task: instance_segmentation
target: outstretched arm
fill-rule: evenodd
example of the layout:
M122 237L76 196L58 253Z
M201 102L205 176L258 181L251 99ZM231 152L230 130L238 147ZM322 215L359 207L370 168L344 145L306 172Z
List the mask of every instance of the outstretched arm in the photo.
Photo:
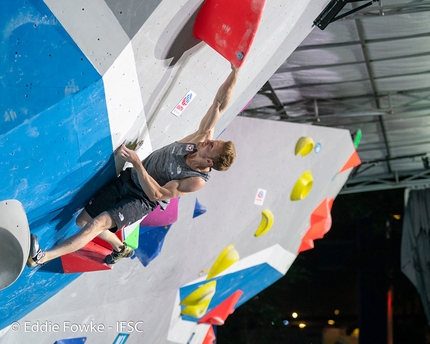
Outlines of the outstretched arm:
M117 151L120 156L128 162L131 162L137 173L140 185L145 193L151 201L155 201L166 200L184 195L187 193L196 191L203 187L205 183L203 179L199 177L190 177L178 180L173 180L162 186L157 183L157 181L152 178L146 170L135 151L128 149L125 145L121 145Z
M189 135L178 142L191 142L195 143L203 141L207 139L212 139L214 132L214 128L216 124L220 118L222 114L229 104L231 100L233 92L234 87L237 81L239 72L239 68L238 68L231 64L232 71L224 82L219 88L211 106L201 121L198 129L194 134Z

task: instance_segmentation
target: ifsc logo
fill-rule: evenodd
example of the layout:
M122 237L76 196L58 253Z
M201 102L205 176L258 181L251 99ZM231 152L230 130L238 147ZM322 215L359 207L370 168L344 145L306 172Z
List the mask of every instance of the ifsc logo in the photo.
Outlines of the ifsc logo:
M176 106L176 107L170 112L176 116L180 116L181 114L196 96L196 94L192 91L190 90L179 102Z
M193 96L193 95L194 94L190 93L186 95L182 101L182 105L186 106L191 100Z
M255 198L254 204L258 205L262 205L264 202L264 201L266 194L267 191L264 189L260 189L260 187L257 191Z

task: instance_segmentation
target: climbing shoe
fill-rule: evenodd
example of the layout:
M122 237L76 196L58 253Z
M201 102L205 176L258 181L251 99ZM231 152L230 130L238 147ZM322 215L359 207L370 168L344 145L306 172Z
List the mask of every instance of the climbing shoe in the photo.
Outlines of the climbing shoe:
M38 242L38 238L36 235L32 234L30 236L30 247L29 256L26 264L28 268L29 267L34 267L38 265L44 265L38 262L45 256L45 252L41 249Z
M117 262L122 258L129 258L133 256L134 254L134 250L129 247L124 243L124 244L119 252L113 250L111 254L107 255L104 260L104 263L111 265L116 263Z

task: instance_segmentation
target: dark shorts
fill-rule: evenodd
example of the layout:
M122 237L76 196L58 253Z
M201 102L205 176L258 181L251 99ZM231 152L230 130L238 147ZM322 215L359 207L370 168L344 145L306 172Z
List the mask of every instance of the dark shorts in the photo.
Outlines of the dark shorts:
M106 211L113 219L117 227L110 230L114 232L137 221L155 209L158 203L149 200L143 191L135 185L131 178L131 169L129 168L120 173L119 177L99 191L89 202L84 208L90 216L94 218Z

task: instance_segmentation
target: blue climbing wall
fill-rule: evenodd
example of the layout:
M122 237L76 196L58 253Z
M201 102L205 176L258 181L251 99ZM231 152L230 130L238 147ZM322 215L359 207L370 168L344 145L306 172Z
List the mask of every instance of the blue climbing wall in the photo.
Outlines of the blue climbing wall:
M100 76L43 2L39 0L3 1L0 16L1 33L0 60L0 200L17 199L23 204L27 214L31 231L39 236L42 247L50 247L77 230L74 221L77 212L93 194L98 189L115 175L112 147L103 82ZM65 275L57 259L45 266L33 270L26 268L14 284L0 292L0 330L19 319L52 296L79 275Z

